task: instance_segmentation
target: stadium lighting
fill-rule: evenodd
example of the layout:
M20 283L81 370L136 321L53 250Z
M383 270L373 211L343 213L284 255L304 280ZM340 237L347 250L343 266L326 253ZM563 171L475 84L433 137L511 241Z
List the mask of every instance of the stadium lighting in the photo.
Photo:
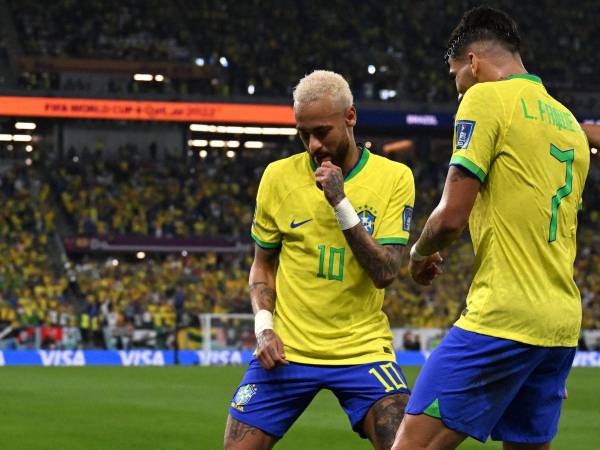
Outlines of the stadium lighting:
M75 156L72 158L73 162L78 163L79 161L79 157L77 156Z
M236 140L230 140L232 141L227 141L227 144L226 144L228 148L239 148L240 144L240 142Z
M226 156L230 158L234 158L235 156L235 151L231 150L230 150L226 152Z
M594 156L595 155L598 153L598 149L594 148L591 148L591 152Z
M370 141L366 141L365 143L365 147L368 149L370 149L372 146L372 142Z
M31 166L32 164L32 160L31 158L27 158L25 161L25 163L27 166Z
M195 65L200 66L204 66L205 64L205 59L200 57L195 59Z
M224 56L223 56L219 58L219 61L222 66L226 68L228 67L228 61L226 57Z
M36 129L37 126L36 123L30 122L16 122L15 124L15 128L21 130L32 130Z
M207 157L208 153L206 150L201 150L199 153L199 157L203 159Z
M12 135L10 134L0 134L0 141L12 141Z
M290 127L271 127L241 126L220 126L204 124L190 124L189 128L190 131L210 133L231 134L241 134L264 135L280 135L295 136L298 132L296 128Z
M163 82L164 80L164 76L162 74L158 74L154 76L154 80L158 82Z
M134 74L133 78L134 78L135 81L152 81L153 79L153 75L151 74Z
M141 260L142 259L144 259L146 255L144 252L140 251L136 253L136 257Z
M373 65L369 65L368 68L368 73L372 75L373 73L374 75L376 71L376 67Z
M192 124L188 127L191 131L204 132L216 132L217 127L213 125L199 124Z
M244 143L244 147L246 148L259 149L264 147L264 142L260 141L248 141Z
M188 254L189 253L185 250L184 249L181 253L181 254L182 257L186 257Z
M247 91L249 95L253 95L255 92L255 86L252 84L250 84L247 89Z
M204 147L208 146L208 140L203 140L197 139L199 140L193 140L189 141L190 146L197 147Z
M225 141L221 140L210 140L209 143L210 147L221 148L221 147L225 147L226 144Z
M33 146L31 145L27 145L25 148L26 152L30 153L31 152L33 151Z
M8 144L7 146L7 150L9 151L13 151L14 150L14 146L12 144Z
M111 264L114 268L115 267L119 265L119 263L118 259L112 259Z
M24 135L16 134L12 136L12 140L16 142L31 142L32 140L32 136L30 135Z

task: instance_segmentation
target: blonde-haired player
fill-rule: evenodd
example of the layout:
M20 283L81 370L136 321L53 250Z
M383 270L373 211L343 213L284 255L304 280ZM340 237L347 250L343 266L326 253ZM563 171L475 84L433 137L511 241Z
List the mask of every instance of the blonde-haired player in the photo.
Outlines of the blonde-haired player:
M376 155L355 142L353 131L357 118L350 87L341 75L327 71L315 71L301 80L294 92L294 109L299 135L307 151L270 164L265 171L259 188L252 234L255 241L255 256L249 279L257 340L256 356L232 399L225 436L225 449L269 449L281 438L321 389L329 389L336 395L356 432L369 439L376 449L390 449L409 394L404 376L396 362L388 320L381 310L385 288L397 276L408 237L414 201L414 183L410 168Z

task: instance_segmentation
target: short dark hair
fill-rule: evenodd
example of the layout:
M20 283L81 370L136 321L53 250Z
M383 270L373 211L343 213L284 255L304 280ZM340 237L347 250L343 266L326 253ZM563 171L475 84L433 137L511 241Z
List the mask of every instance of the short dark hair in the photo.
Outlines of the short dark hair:
M448 42L444 58L447 63L450 58L455 58L460 57L469 45L478 41L487 41L492 40L500 43L504 48L512 53L517 53L520 49L521 40L516 22L507 14L497 9L486 6L480 6L467 11L463 16L459 24L452 32Z

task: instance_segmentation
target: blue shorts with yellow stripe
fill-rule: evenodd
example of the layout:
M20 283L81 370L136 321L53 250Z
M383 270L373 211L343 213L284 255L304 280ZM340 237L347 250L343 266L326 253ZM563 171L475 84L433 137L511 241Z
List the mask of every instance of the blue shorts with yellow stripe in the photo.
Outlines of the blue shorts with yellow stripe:
M254 359L250 363L248 369L231 402L229 412L234 419L260 429L273 436L282 437L306 408L321 389L331 390L348 416L353 429L363 437L362 422L371 406L381 398L394 394L409 394L409 390L404 376L399 366L394 362L387 361L358 365L332 366L301 364L292 362L288 365L279 365L270 370L263 369L258 360Z
M566 394L565 382L571 368L576 349L571 347L540 347L480 334L453 327L437 348L431 354L417 380L406 410L408 414L425 414L441 419L448 428L468 435L483 442L491 435L492 439L518 443L542 443L550 441L556 434L563 400Z

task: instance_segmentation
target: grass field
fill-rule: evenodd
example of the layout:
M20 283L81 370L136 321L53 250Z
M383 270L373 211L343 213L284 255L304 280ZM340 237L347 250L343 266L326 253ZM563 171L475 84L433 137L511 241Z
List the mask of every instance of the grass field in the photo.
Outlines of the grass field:
M135 368L113 367L52 368L42 367L1 367L0 372L0 448L23 450L86 450L90 449L121 450L162 450L195 449L210 450L222 448L222 437L228 402L244 371L244 367L139 367ZM560 430L552 449L567 450L600 450L600 369L577 368L573 370L568 384L570 397L565 404ZM330 392L322 392L277 447L281 449L315 449L338 450L369 449L370 445L352 433L346 417ZM482 445L469 439L459 448L464 449L499 449L500 445L493 443ZM410 367L405 371L411 385L419 369Z

